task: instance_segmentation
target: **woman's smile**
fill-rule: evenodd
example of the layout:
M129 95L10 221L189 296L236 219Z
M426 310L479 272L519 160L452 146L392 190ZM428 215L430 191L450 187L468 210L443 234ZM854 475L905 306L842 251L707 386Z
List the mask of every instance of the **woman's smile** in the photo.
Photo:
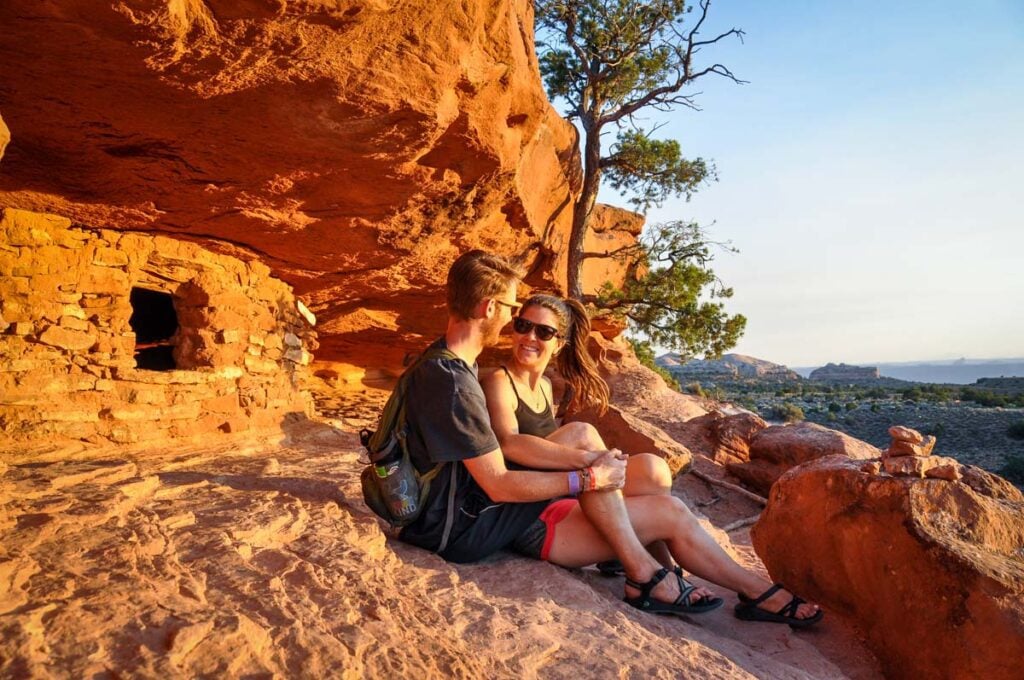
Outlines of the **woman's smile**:
M550 359L558 344L558 340L554 338L545 341L538 338L536 328L531 328L529 332L524 334L514 332L513 356L518 363L532 365L540 362L546 364ZM521 311L520 316L538 326L558 327L558 318L552 311L540 306L532 306Z

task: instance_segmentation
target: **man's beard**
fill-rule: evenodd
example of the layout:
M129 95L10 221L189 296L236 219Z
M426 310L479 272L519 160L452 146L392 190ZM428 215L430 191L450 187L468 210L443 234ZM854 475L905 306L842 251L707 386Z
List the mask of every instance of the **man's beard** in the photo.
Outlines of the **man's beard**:
M506 323L501 321L500 318L501 317L489 320L483 325L483 338L485 347L491 347L498 344L500 337L500 332Z

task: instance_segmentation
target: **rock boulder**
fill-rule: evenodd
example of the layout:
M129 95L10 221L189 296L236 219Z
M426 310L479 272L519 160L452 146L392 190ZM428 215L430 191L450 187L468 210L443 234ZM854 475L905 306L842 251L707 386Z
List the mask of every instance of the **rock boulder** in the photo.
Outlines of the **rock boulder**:
M847 456L832 456L806 464L782 476L772 488L767 508L752 532L753 544L773 578L832 611L854 618L883 664L888 678L985 678L989 680L1020 678L1024 645L1024 495L1005 482L977 468L965 467L964 482L871 474Z
M749 462L728 464L728 469L750 486L766 495L774 482L789 469L797 465L826 456L840 454L849 458L862 460L881 457L881 452L877 448L840 432L812 423L802 422L797 424L767 427L756 432L749 441Z
M703 445L698 447L702 453L722 464L741 464L750 461L750 442L756 433L766 428L768 423L755 414L747 412L732 414L727 414L720 411L713 411L705 415L691 420L686 424L691 436L699 439Z
M668 464L673 476L688 471L692 465L693 455L687 448L673 440L669 435L657 427L645 422L614 406L609 406L606 413L600 416L594 408L569 416L566 421L580 421L589 423L596 428L607 445L612 448L617 448L628 454L643 453L653 453L664 459Z

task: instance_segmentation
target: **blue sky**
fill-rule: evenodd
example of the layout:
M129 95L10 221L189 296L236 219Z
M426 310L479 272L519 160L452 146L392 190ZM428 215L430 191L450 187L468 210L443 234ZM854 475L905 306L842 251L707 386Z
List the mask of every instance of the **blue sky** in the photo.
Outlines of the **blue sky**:
M1024 2L765 2L718 0L710 12L706 33L744 28L746 39L708 48L702 57L728 65L748 85L705 79L695 86L702 111L676 110L657 136L678 138L687 154L715 160L720 180L703 188L691 201L674 200L648 214L648 220L695 219L708 226L711 238L732 241L741 254L720 254L713 267L735 292L728 309L748 316L747 332L735 351L794 366L818 365L829 361L866 362L1024 356ZM607 188L599 200L624 206L626 201Z

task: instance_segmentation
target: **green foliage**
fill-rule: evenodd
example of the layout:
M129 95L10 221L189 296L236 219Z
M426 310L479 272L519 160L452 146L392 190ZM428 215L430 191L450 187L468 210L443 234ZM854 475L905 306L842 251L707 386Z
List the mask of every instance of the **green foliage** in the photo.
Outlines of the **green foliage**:
M828 405L829 412L834 414L839 412L843 409L838 403L834 402L830 402Z
M1008 437L1019 440L1024 440L1024 420L1018 420L1009 426L1006 431Z
M853 402L848 402L845 404L845 408L847 411L851 411L857 409L858 405L857 403Z
M573 223L569 241L568 286L570 295L582 299L580 281L585 233L603 178L643 212L674 195L691 195L702 182L715 177L713 165L702 159L687 160L677 141L652 139L653 130L639 127L640 113L650 109L667 112L679 106L697 109L693 94L685 94L684 89L706 75L715 75L741 82L722 64L698 67L695 56L727 37L742 37L742 30L732 29L713 37L699 33L710 6L710 0L692 6L683 0L535 0L535 20L540 72L551 100L564 102L566 118L578 121L582 131L583 171L582 189L573 207ZM619 130L612 148L605 150L603 136L612 124Z
M1004 395L995 393L990 390L979 389L970 387L963 387L960 392L960 399L966 401L971 401L983 407L1005 407L1013 405L1013 400Z
M946 431L945 425L941 422L936 422L922 429L922 433L926 435L933 435L937 437L945 435Z
M668 386L673 390L680 391L680 387L678 382L674 376L667 370L656 363L653 348L650 343L641 340L630 338L629 341L639 362L661 376Z
M776 418L786 423L803 421L805 417L804 411L798 406L787 402L777 405L774 409L773 413Z
M899 393L905 401L917 402L923 398L924 394L920 387L903 388Z
M736 399L736 403L744 408L753 412L757 413L757 405L753 398L748 397L744 396Z
M732 297L733 289L723 286L709 266L712 246L697 223L677 221L653 225L634 250L624 253L630 271L634 272L620 290L607 283L601 290L594 303L599 307L627 320L631 331L650 343L677 351L686 358L702 354L709 357L717 357L735 345L745 328L746 320L742 315L728 315L719 299Z
M879 413L881 409L878 403L873 402L870 407L870 411L873 413Z
M694 381L689 383L685 387L685 391L690 394L701 397L706 397L706 394L700 382L698 381Z
M1007 457L1006 461L999 473L1002 477L1015 484L1020 485L1024 484L1024 456L1015 454Z
M685 194L688 198L706 178L714 175L714 169L703 159L688 160L683 157L679 143L675 140L655 140L636 130L627 130L619 133L616 145L612 147L612 154L601 161L610 185L624 195L631 194L630 202L640 211L645 212L652 206L659 206L669 197Z
M710 399L717 401L725 401L727 398L727 393L721 386L714 386L705 389L705 396Z
M550 97L567 101L567 118L603 118L613 122L642 108L655 107L664 110L676 105L695 107L692 96L678 94L682 88L702 76L712 73L735 80L734 76L720 63L697 71L693 62L694 51L731 35L742 36L742 32L734 29L711 39L701 39L696 30L708 10L705 4L689 31L683 29L692 8L683 0L538 0L535 4L540 70Z

